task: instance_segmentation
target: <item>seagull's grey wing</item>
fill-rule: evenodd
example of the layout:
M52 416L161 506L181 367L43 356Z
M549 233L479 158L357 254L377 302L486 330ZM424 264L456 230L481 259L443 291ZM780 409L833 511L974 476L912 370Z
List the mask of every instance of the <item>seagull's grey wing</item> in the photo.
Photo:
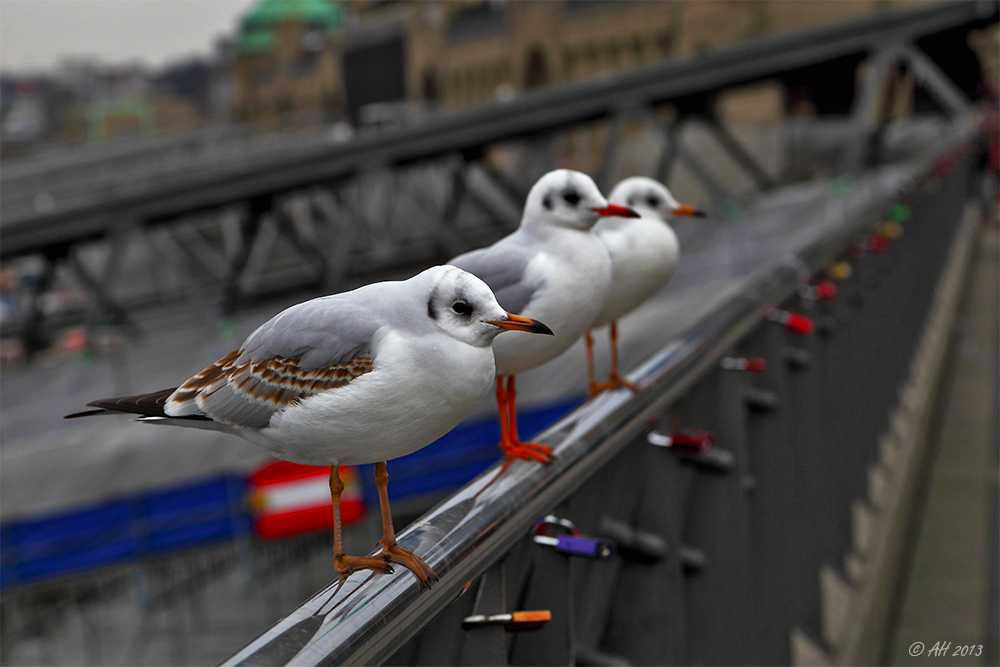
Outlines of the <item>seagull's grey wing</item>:
M469 272L483 280L493 291L501 307L511 313L521 314L544 283L530 275L527 270L534 253L514 243L503 243L509 239L505 239L495 245L461 255L453 259L449 263Z
M248 338L241 349L233 352L188 380L173 393L167 402L166 413L171 416L205 415L215 421L246 428L259 429L266 426L274 413L304 397L343 386L374 369L373 338L380 325L375 317L343 299L328 296L288 309L260 327Z

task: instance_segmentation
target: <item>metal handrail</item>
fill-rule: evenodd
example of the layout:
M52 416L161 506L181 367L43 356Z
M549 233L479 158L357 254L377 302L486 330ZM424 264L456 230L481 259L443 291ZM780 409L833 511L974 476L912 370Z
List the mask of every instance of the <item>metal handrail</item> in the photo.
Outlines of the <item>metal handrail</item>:
M797 250L745 277L720 300L720 305L669 340L666 346L629 377L644 390L634 396L628 391L608 392L593 399L546 430L538 440L553 447L557 460L549 467L519 461L494 482L500 465L491 468L407 528L399 537L400 545L420 553L441 579L428 591L422 590L414 577L404 570L393 575L354 574L337 594L333 585L321 591L224 664L228 666L272 664L306 665L355 663L378 664L390 657L507 552L515 541L523 538L539 518L563 501L648 428L649 423L705 375L758 323L766 310L793 294L798 286L842 252L856 235L868 228L887 205L910 190L929 172L934 158L927 158L884 170L854 182L850 198L827 195L808 228L802 230ZM970 135L972 119L961 119L933 153L938 156Z

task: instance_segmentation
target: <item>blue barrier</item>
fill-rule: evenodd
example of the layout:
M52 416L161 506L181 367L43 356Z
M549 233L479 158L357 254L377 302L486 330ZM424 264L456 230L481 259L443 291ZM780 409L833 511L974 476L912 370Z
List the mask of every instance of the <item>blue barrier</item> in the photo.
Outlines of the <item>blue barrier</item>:
M223 476L166 490L151 492L135 498L123 499L49 517L14 522L0 530L0 586L38 581L84 572L109 565L138 560L143 557L231 539L250 530L250 520L243 507L246 482L241 476Z
M227 475L50 516L14 522L0 527L0 587L41 581L203 545L229 540L251 532L251 520L244 503L247 481L243 476ZM465 423L422 450L392 461L390 496L396 500L446 492L467 483L499 459L499 428L496 416ZM584 398L577 397L519 412L518 419L522 434L536 434L580 404ZM373 465L363 467L362 484L367 505L378 506L377 491L373 483Z

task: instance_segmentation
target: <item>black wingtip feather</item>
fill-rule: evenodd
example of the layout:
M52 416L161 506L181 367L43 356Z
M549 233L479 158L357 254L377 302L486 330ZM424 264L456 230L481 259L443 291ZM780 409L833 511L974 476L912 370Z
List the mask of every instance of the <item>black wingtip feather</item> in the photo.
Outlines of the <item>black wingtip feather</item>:
M84 411L63 416L62 419L73 419L82 417L91 416L110 414L115 414L114 412L102 409Z
M109 413L125 413L152 416L167 417L164 408L166 402L169 397L177 387L146 394L97 400L86 405L100 409L66 415L64 418L74 418Z

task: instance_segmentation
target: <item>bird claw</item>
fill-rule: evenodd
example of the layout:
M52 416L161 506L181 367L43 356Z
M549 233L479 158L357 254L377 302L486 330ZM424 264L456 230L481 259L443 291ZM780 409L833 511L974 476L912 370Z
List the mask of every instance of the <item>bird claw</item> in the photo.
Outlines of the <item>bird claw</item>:
M409 569L420 582L422 587L430 588L430 582L437 582L438 578L431 568L427 565L425 561L411 551L402 548L395 544L384 548L381 555L387 563L390 562L401 565Z
M501 447L507 460L507 465L515 460L532 460L547 466L556 460L551 448L543 444L527 442L529 443L516 443Z
M394 569L384 557L380 556L371 557L369 556L361 557L349 556L341 553L339 556L335 556L335 570L340 577L340 588L348 577L356 571L368 569L383 574L394 574Z
M626 388L635 393L640 393L640 387L636 384L623 379L619 376L612 376L607 383L590 383L588 395L592 398L601 393L608 390L612 390L622 388Z

